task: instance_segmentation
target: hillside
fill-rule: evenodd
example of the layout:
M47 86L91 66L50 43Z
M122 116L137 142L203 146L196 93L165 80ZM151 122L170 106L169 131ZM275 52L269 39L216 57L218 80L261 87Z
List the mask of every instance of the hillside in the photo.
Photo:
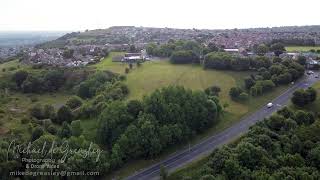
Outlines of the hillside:
M320 45L320 26L295 26L285 27L263 28L219 30L195 29L184 29L162 28L136 27L132 26L115 26L107 29L89 30L91 31L69 33L53 41L44 44L39 47L61 47L68 44L69 46L76 45L92 44L103 45L107 44L111 48L119 48L119 45L134 44L138 47L142 47L147 43L153 42L158 43L163 43L167 42L171 39L194 40L198 40L204 42L212 42L220 46L223 46L227 48L241 48L239 47L249 48L253 46L254 44L269 43L273 41L281 41L287 44L294 45Z

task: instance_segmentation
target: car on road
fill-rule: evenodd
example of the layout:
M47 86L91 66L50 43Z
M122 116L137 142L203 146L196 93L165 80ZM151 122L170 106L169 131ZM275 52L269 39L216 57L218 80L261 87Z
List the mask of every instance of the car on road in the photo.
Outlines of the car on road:
M267 104L268 109L269 108L273 107L273 102L272 104L271 102Z
M315 73L312 71L308 71L307 74L310 75Z

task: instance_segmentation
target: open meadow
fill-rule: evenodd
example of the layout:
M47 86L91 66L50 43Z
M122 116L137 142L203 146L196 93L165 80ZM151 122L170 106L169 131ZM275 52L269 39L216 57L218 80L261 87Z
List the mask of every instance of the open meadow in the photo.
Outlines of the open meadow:
M286 51L291 52L308 52L313 49L313 50L318 51L316 50L320 50L320 46L288 46L287 48L286 46Z
M225 111L219 123L206 131L206 132L197 136L190 140L190 144L196 144L200 140L222 131L240 120L244 116L250 114L266 104L286 90L288 86L281 86L272 91L261 96L250 99L244 103L232 101L229 95L229 91L231 87L239 86L244 87L244 78L248 76L253 72L210 70L205 70L199 65L192 65L188 64L184 65L173 65L166 58L161 60L157 60L145 62L139 68L134 64L133 68L127 75L126 83L128 86L130 91L128 99L140 99L144 96L152 92L156 89L170 85L180 85L195 90L203 90L208 87L215 85L220 87L221 91L219 97L221 104L227 104ZM141 160L131 163L129 163L111 176L125 177L135 171L147 166L164 158L168 155L176 151L185 147L185 145L180 145L169 149L158 158L151 160ZM112 56L117 56L122 53L111 53L109 56L97 64L90 66L90 68L95 68L99 70L109 70L117 73L124 74L127 64L116 62L112 62ZM93 124L91 120L84 121L87 130L85 133L89 136L93 136L93 132L95 132L96 124Z

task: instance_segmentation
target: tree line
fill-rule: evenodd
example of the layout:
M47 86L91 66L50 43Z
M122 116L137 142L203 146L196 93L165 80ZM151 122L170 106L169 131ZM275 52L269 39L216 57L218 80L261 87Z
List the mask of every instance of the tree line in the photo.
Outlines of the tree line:
M319 112L312 112L305 110L298 110L286 107L270 117L265 119L250 128L248 133L235 142L217 149L211 154L208 161L192 174L184 175L178 178L187 180L192 179L320 179L320 134L318 133L320 129Z
M235 87L230 90L230 96L234 99L247 99L245 98L241 98L240 95L241 93L245 93L254 97L261 95L272 90L276 87L280 85L286 85L294 82L304 75L305 70L303 66L297 62L290 60L283 59L276 57L271 61L273 62L265 63L261 62L255 63L256 68L260 67L255 74L252 74L244 79L245 89L239 87Z

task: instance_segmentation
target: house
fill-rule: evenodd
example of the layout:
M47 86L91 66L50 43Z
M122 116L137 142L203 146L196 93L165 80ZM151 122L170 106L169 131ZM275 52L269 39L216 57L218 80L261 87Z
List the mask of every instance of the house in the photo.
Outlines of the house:
M239 53L239 49L224 49L225 52L232 53Z
M122 61L125 62L131 62L129 63L136 62L142 60L142 61L146 60L147 55L145 50L141 50L141 52L139 53L126 53L123 58Z

